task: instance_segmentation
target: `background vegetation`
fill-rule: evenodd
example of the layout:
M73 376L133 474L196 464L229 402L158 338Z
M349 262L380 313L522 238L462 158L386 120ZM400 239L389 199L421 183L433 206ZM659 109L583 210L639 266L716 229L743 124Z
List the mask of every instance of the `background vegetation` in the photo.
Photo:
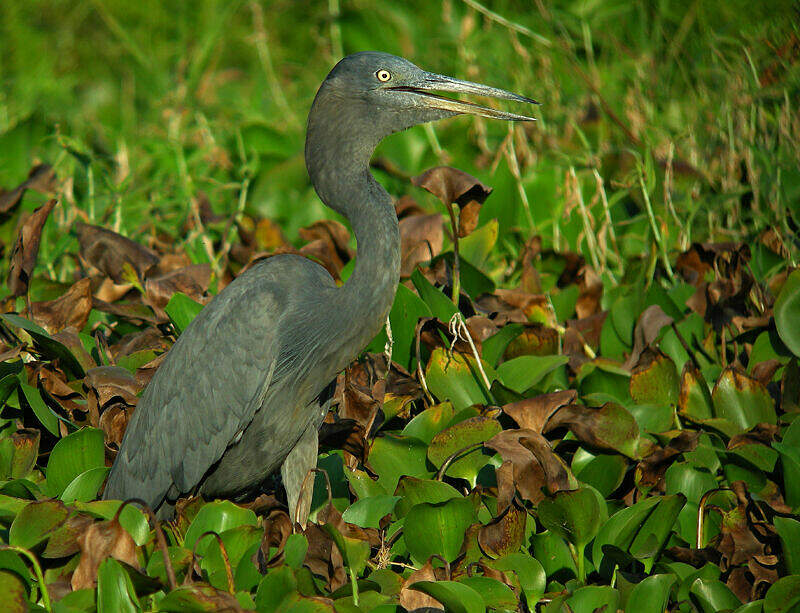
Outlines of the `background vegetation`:
M0 351L0 541L17 549L0 551L0 598L24 611L27 602L58 610L209 610L240 606L262 610L393 610L444 603L450 611L595 609L796 611L800 600L800 435L797 357L800 353L800 274L796 269L800 208L800 18L792 2L427 2L67 1L0 3L0 187L0 245L6 277ZM328 496L322 474L315 483L314 527L289 536L291 521L269 495L245 508L225 502L189 502L165 529L170 558L182 586L173 590L153 528L138 510L95 500L139 390L196 309L258 255L298 248L346 279L355 243L335 219L319 202L307 179L302 155L305 117L319 82L341 55L374 48L405 56L426 69L506 88L541 100L534 126L460 118L393 136L376 153L374 173L400 202L408 267L392 316L395 365L387 373L382 336L340 382L338 417L331 416L320 463L332 481ZM461 318L451 303L453 243L447 203L409 180L440 164L455 166L493 188L492 194L452 172L461 220Z

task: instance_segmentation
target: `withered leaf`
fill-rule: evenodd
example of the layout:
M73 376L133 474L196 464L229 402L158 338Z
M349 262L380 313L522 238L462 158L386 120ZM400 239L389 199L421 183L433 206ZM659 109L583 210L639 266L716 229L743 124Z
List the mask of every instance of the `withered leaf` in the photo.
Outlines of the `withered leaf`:
M76 226L80 248L80 256L84 262L94 267L119 284L125 281L125 264L131 266L140 280L145 278L147 272L159 263L159 256L150 249L126 237L101 227L78 222Z
M595 270L587 266L583 266L579 272L578 277L579 294L575 308L578 319L582 319L595 314L599 311L603 288L602 280Z
M421 263L430 261L440 253L442 249L444 237L441 214L429 214L427 215L414 215L403 218L399 223L401 242L401 276L405 277L410 276L416 266Z
M49 193L53 191L55 187L55 172L49 164L38 164L31 169L27 179L15 188L8 191L0 190L0 214L6 214L18 205L27 189L33 189L40 192Z
M206 302L205 293L208 288L211 278L211 267L207 264L196 264L177 269L156 277L148 277L145 283L146 302L156 309L163 309L176 292L180 292L199 302Z
M430 596L422 592L416 590L410 589L410 586L419 581L435 581L437 580L430 562L426 562L423 566L409 575L402 584L400 595L400 605L409 611L434 609L435 610L444 610L444 607L436 600Z
M446 166L438 166L430 169L411 179L413 184L430 192L445 204L456 203L463 207L472 200L482 204L491 193L493 189L485 185L474 177L458 169Z
M83 329L87 322L92 308L91 282L87 277L76 282L60 297L50 301L32 303L31 307L34 320L52 334L56 333L67 327L71 327L79 331Z
M71 583L74 590L88 588L93 588L97 580L97 571L101 562L109 557L126 563L138 569L139 565L136 555L136 545L132 537L120 524L117 518L106 521L101 521L90 524L77 540L81 552L80 561L73 575Z
M458 219L458 237L464 237L472 233L477 228L479 220L479 215L481 208L481 203L475 200L470 200L461 210Z
M673 319L669 316L657 305L651 305L644 310L639 317L635 326L634 333L634 345L630 355L625 363L626 368L631 369L638 364L641 355L644 350L652 345L658 337L662 328L672 323Z
M577 395L577 390L564 390L556 392L544 394L531 398L508 404L502 407L503 411L513 419L522 429L528 429L541 433L545 425L554 412L564 406L575 402Z
M42 230L45 222L58 201L53 199L38 208L25 220L20 229L11 254L9 270L7 280L9 290L15 296L21 296L27 293L30 279L37 260Z
M497 517L479 529L478 536L478 541L482 551L490 558L496 558L519 551L524 539L525 527L527 513L513 502Z

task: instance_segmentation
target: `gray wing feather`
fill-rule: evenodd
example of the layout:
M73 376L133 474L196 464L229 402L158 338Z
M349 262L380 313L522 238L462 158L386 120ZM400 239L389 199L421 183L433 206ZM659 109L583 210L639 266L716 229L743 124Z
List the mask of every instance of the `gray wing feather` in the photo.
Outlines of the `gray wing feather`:
M305 269L310 261L292 256L280 256L265 261L238 278L204 308L178 339L142 396L129 424L118 456L111 471L104 495L106 499L142 498L155 509L173 485L181 494L192 490L240 432L251 422L268 389L280 355L279 336L281 317L289 311L287 304L291 299L291 285L297 283L297 268Z

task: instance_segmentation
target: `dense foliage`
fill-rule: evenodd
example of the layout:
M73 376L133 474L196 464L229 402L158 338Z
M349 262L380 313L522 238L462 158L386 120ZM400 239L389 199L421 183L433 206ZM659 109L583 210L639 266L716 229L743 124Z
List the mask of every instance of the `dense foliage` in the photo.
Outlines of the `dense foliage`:
M433 606L451 611L798 611L800 598L800 273L796 268L800 214L799 17L790 3L669 3L387 2L85 2L0 3L0 245L6 285L0 297L0 608L4 611L218 610L384 612ZM310 525L293 527L278 480L254 501L181 500L174 520L160 523L133 502L97 500L138 397L175 339L207 301L257 258L294 251L318 260L342 283L354 264L355 245L347 225L318 202L304 172L303 121L317 84L338 56L370 47L395 52L429 69L518 91L543 101L535 125L506 125L465 117L391 137L379 148L372 171L398 200L404 272L386 331L338 379L334 405L323 426Z

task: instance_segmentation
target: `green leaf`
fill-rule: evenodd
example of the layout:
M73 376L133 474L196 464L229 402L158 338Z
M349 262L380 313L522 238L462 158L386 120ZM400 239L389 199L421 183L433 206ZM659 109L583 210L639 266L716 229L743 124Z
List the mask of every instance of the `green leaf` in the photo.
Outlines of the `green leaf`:
M465 584L452 581L419 581L410 585L409 588L430 595L442 604L449 613L483 613L486 609L486 603L479 592Z
M774 305L773 312L778 333L782 341L796 356L800 356L800 271L795 270L786 279Z
M410 367L415 339L415 331L419 318L432 316L431 311L424 301L411 290L401 284L397 289L389 317L393 337L392 360L406 368Z
M370 547L369 542L356 538L348 537L342 534L336 527L331 524L326 524L321 527L332 537L341 555L345 566L349 568L351 572L351 576L357 576L364 569L370 553Z
M546 582L546 575L541 563L535 558L526 553L518 552L487 562L490 567L516 576L529 608L533 611L535 605L545 592Z
M451 485L442 481L423 479L407 476L400 478L395 494L401 497L395 507L394 511L397 518L403 518L413 506L424 502L431 503L442 503L454 498L462 498L461 494Z
M297 533L289 536L284 547L284 559L286 564L291 567L297 569L301 568L305 559L308 548L308 542L305 535Z
M76 378L80 379L85 376L85 372L80 363L68 348L60 342L54 339L42 328L36 324L26 319L14 314L7 313L5 314L0 314L0 317L14 326L24 329L31 337L35 344L46 357L53 359L59 360L64 368L70 371Z
M432 353L427 367L426 374L429 390L442 401L450 400L457 412L475 404L491 404L491 399L484 385L474 357L455 352L450 355L443 348L437 348ZM483 367L490 382L496 378L496 374L492 368L484 362Z
M640 404L674 405L678 402L679 380L678 374L674 364L670 358L662 354L657 354L651 362L645 366L640 366L632 373L630 381L630 394L634 401Z
M519 336L525 329L525 325L518 323L509 323L500 328L500 330L482 342L482 359L495 368L510 342Z
M421 503L411 508L405 518L404 529L404 539L409 552L414 560L423 565L431 556L438 554L450 563L458 556L464 540L467 528L476 520L475 513L471 500L464 498L459 498L440 503Z
M722 374L716 384L712 393L712 398L716 416L726 419L739 427L741 431L745 431L762 422L775 424L777 420L774 403L768 391L760 382L736 371L728 367Z
M591 611L602 610L611 612L617 610L620 597L619 592L614 588L607 586L594 586L588 586L580 587L566 600L565 604L573 611Z
M69 512L62 502L58 501L46 500L27 504L16 516L10 528L8 538L9 544L29 549L33 548L47 539L67 519Z
M787 569L790 574L800 575L800 521L783 517L775 517L773 521L774 527L780 538L783 554L783 560Z
M440 469L448 458L453 454L469 446L484 442L490 439L501 431L502 427L496 419L484 416L477 416L459 422L438 433L428 446L427 456L433 465ZM484 453L481 445L462 454L452 461L447 468L445 474L452 477L465 479L475 486L478 472L489 462L490 456Z
M264 529L250 525L241 525L234 528L223 531L220 535L228 557L228 561L232 572L236 570L245 553L254 546L260 544ZM228 590L228 583L226 565L217 538L206 538L197 545L197 552L201 557L200 566L207 577L208 582L214 587L221 590Z
M76 476L66 487L59 498L65 502L73 502L77 500L85 502L91 501L95 498L107 475L110 470L109 467L102 466L89 469Z
M505 584L495 579L484 576L475 575L459 578L458 582L468 586L475 590L483 599L486 607L493 609L508 610L515 611L517 608L518 601L512 590Z
M681 494L661 497L657 506L647 517L628 548L629 552L638 559L655 558L664 546L671 533L673 526L686 502L686 498Z
M164 309L180 335L183 332L202 309L204 305L197 302L182 292L175 292L171 297Z
M627 605L625 609L626 613L662 613L667 610L671 588L677 579L674 574L658 574L646 577L633 587L628 597Z
M715 613L725 610L732 610L738 608L742 603L725 584L718 580L708 580L698 577L691 585L690 592L694 599L698 604L702 613Z
M647 497L631 506L617 512L605 522L594 541L592 549L592 559L594 564L604 577L610 580L614 570L613 565L605 560L603 548L608 545L626 551L646 519L663 498L657 497Z
M566 490L557 492L551 497L545 499L540 502L538 508L539 519L544 527L575 546L580 555L583 549L597 534L607 517L607 510L604 503L602 504L596 493L589 488L581 488L576 490Z
M448 322L450 319L458 310L454 302L441 291L432 285L416 267L410 278L421 298L429 308L433 316L444 322Z
M375 438L368 456L368 464L379 477L377 484L382 488L384 494L393 494L401 477L405 475L422 478L428 478L433 476L433 472L429 470L426 459L427 447L423 442L414 438L388 434Z
M0 600L6 613L27 613L29 609L27 598L27 592L24 584L15 574L0 569Z
M132 537L138 546L144 545L150 538L150 531L147 519L142 511L129 503L121 512L118 519L120 524ZM110 520L115 516L122 502L111 500L101 500L97 501L87 502L76 501L72 506L78 510L103 519Z
M107 558L99 565L97 577L97 607L98 613L110 612L121 613L142 611L137 599L135 590L130 578L123 568L121 564L112 558Z
M400 496L379 495L356 500L342 515L342 519L347 522L353 524L363 527L379 528L379 523L381 519L387 515L391 514Z
M198 583L179 587L166 595L158 604L160 611L176 613L199 612L236 611L241 609L241 605L233 595L210 586Z
M452 420L454 416L454 410L451 402L443 402L425 409L408 422L402 431L402 435L413 437L429 444L436 434L445 428Z
M548 373L569 362L569 357L559 355L543 356L525 355L506 361L497 368L497 374L503 384L515 391L522 393L540 382Z
M82 473L94 468L105 468L105 460L104 437L102 430L88 427L71 434L57 442L51 453L48 461L46 473L47 481L47 489L52 496L61 496L69 484Z
M20 381L19 388L22 391L24 399L42 425L52 434L59 437L59 418L46 404L42 398L39 390L31 386L24 382Z
M572 471L576 478L598 490L602 495L607 497L622 483L628 466L624 457L614 454L601 454L595 455L579 447L573 456Z
M800 607L800 575L795 574L780 579L770 587L765 596L764 601L764 613L795 613Z
M257 526L257 518L252 510L240 507L229 501L216 501L206 504L200 509L187 530L184 539L184 546L188 549L192 549L196 541L203 533L211 531L221 535L225 531L240 526Z

